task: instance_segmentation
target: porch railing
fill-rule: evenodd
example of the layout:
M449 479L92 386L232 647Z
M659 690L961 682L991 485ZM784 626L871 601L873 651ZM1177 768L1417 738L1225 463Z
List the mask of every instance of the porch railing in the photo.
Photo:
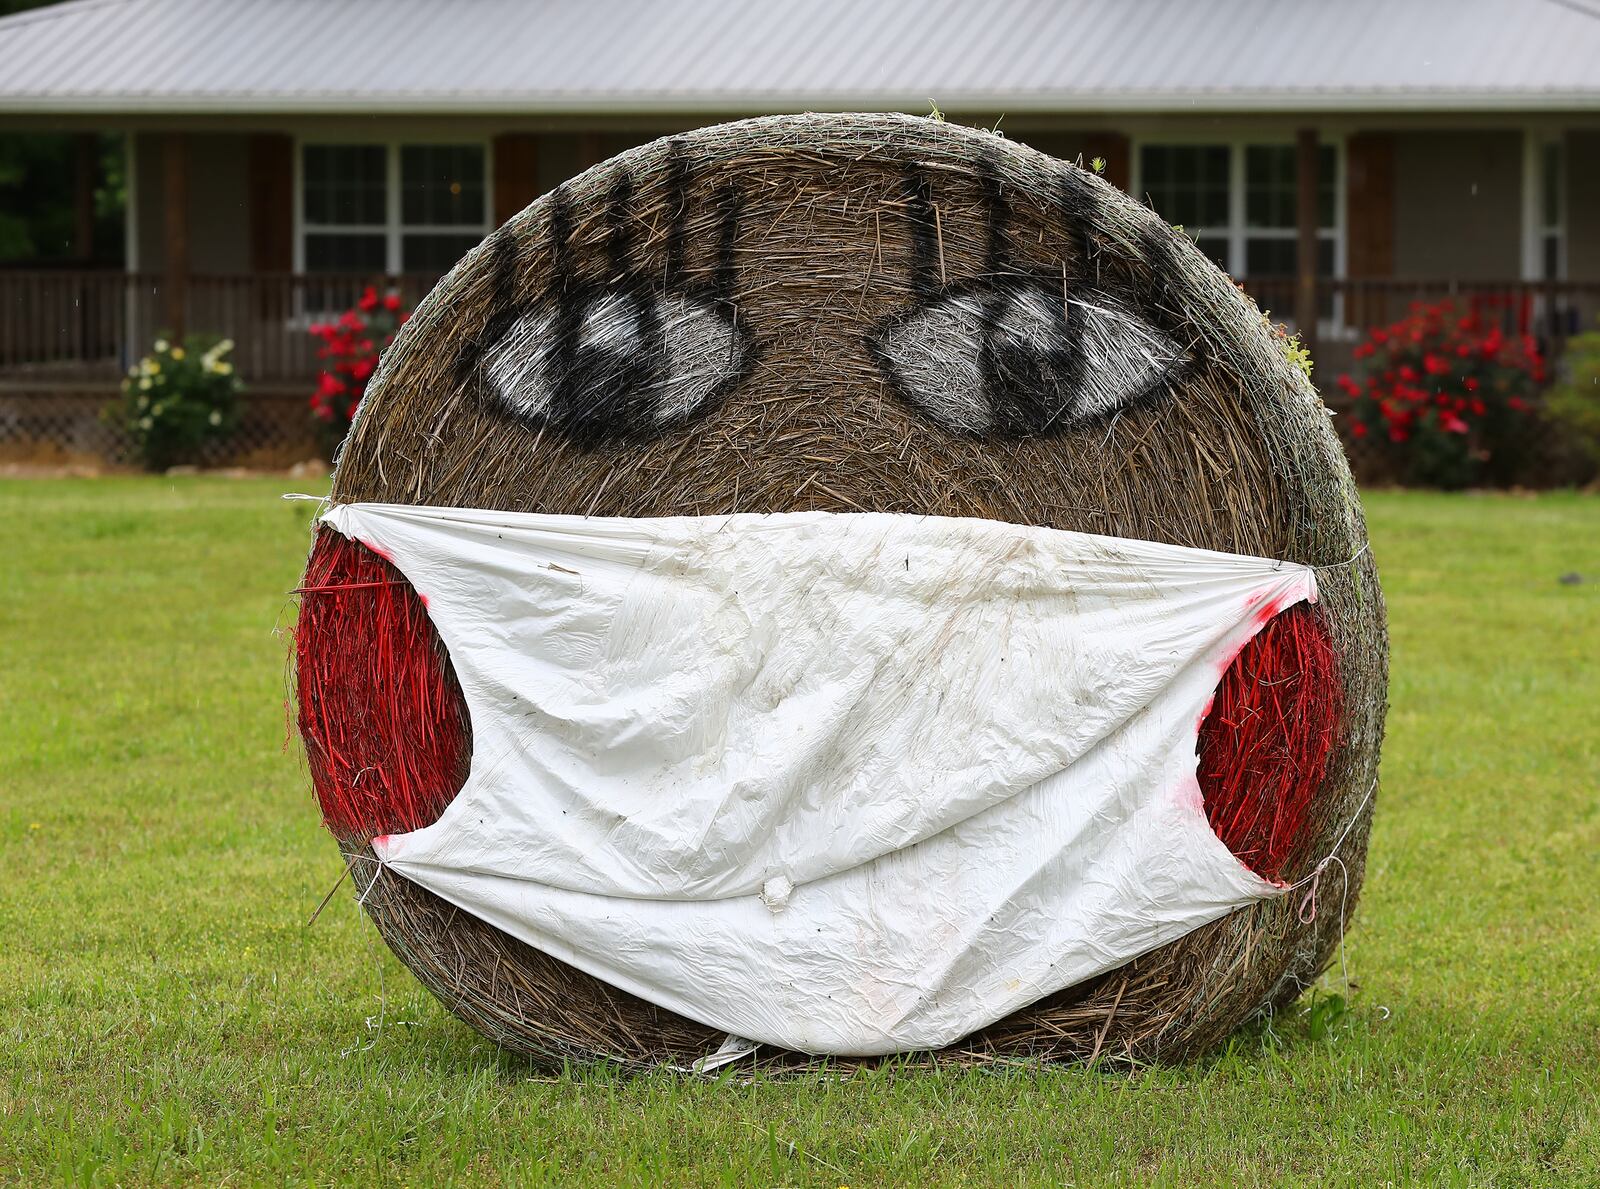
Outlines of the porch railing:
M165 327L167 308L160 274L95 271L41 271L0 269L0 382L113 381L130 366ZM233 338L235 367L252 383L297 383L313 379L320 367L309 325L351 306L367 284L398 289L409 305L421 299L436 278L429 276L374 277L365 275L243 274L191 276L186 283L186 323L190 329ZM1352 344L1365 328L1402 318L1412 303L1454 299L1499 324L1506 333L1532 333L1550 354L1558 354L1567 337L1593 327L1600 308L1600 281L1571 282L1457 281L1445 279L1339 279L1320 283L1319 355L1338 365L1341 344ZM1285 320L1294 303L1294 278L1249 280L1245 286L1274 317Z
M1546 281L1464 280L1441 278L1343 278L1318 282L1318 337L1322 344L1357 341L1369 328L1392 323L1406 316L1413 305L1453 301L1461 310L1474 312L1507 335L1533 335L1550 354L1558 354L1569 337L1596 328L1596 317L1600 312L1600 281ZM1292 322L1295 283L1292 277L1246 280L1245 287L1264 310L1271 311L1274 320Z
M125 372L167 327L169 309L160 274L95 271L0 271L0 380L112 380ZM367 285L399 290L408 305L415 305L437 279L432 275L387 277L351 274L239 274L190 276L185 283L185 325L191 330L233 339L233 362L240 375L253 382L303 381L315 376L320 367L309 326L351 307Z

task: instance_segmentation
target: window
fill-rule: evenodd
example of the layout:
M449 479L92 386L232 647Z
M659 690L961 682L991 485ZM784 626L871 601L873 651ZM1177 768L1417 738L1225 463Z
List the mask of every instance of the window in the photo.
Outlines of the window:
M306 272L400 273L443 274L490 230L488 219L486 150L482 144L307 144L301 146L302 260Z
M386 149L382 146L358 145L306 145L303 160L303 192L305 231L304 258L306 271L386 271L387 263Z
M443 273L482 238L486 229L485 166L482 145L408 145L401 148L401 271Z
M1147 198L1162 217L1188 234L1207 255L1236 277L1285 278L1296 276L1298 261L1297 198L1297 149L1292 143L1142 144L1136 158L1139 173L1134 190ZM1319 145L1318 180L1318 274L1326 276L1338 275L1342 229L1340 203L1341 155L1336 145Z
M1294 145L1249 145L1244 148L1244 188L1245 224L1244 266L1238 275L1250 277L1292 277L1299 273L1297 151ZM1317 169L1317 217L1318 237L1316 270L1319 276L1334 277L1338 234L1337 203L1338 154L1332 145L1320 145Z
M1142 189L1161 216L1197 241L1199 248L1224 268L1230 269L1230 225L1232 221L1230 194L1230 145L1146 145L1140 151Z

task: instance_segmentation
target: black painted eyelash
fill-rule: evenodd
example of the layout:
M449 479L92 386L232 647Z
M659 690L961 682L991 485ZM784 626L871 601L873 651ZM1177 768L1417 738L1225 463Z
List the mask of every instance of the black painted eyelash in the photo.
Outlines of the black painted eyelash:
M756 355L752 337L737 317L734 250L742 204L737 189L724 185L712 198L717 253L708 279L692 279L686 268L694 162L674 143L666 158L668 219L664 270L645 269L638 259L632 177L619 171L605 198L607 276L595 279L572 260L573 215L565 188L552 193L546 231L552 263L544 295L519 302L517 240L504 228L493 238L496 315L459 359L463 382L473 384L502 410L586 447L648 439L712 411L750 373ZM1191 360L1170 333L1136 311L1136 304L1095 287L1063 288L1062 281L1015 267L1003 184L991 160L976 162L987 214L984 273L950 284L944 278L931 180L919 166L907 169L902 188L911 238L909 279L915 300L869 330L865 345L891 387L907 404L950 431L1023 438L1063 432L1146 399L1177 380ZM1062 217L1073 228L1091 226L1098 197L1070 175L1062 181Z
M1013 268L1009 243L1008 212L999 178L990 161L979 159L978 173L987 208L988 237L984 275L947 284L941 278L931 184L919 168L909 169L904 188L911 233L910 285L915 296L912 304L880 321L866 335L866 345L892 390L908 404L948 430L1026 438L1063 432L1141 401L1176 380L1191 360L1186 351L1125 301L1099 288L1065 288L1062 279L1041 277ZM1095 199L1080 188L1065 196L1076 209ZM1078 208L1072 225L1083 227L1090 212Z
M755 360L752 339L736 317L734 255L741 206L736 189L724 186L714 197L718 226L718 256L709 282L693 283L685 272L686 235L692 162L674 146L667 164L669 217L665 272L647 277L637 261L631 179L625 171L614 180L606 203L608 277L598 281L580 274L571 257L572 217L565 189L552 194L548 228L552 265L545 297L529 302L516 302L514 244L508 235L494 250L510 260L495 276L509 278L509 292L496 294L500 313L468 353L465 367L492 401L514 416L554 430L585 447L652 437L710 411L742 381Z

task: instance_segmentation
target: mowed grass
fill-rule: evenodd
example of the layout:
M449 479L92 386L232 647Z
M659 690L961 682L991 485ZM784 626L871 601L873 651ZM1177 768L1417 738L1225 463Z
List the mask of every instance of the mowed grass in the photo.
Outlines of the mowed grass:
M1393 624L1393 704L1367 888L1348 944L1349 1012L1328 1009L1345 986L1336 969L1319 998L1193 1065L1132 1072L1055 1068L930 1073L890 1068L847 1079L621 1077L600 1068L550 1074L498 1053L419 990L342 893L312 928L304 922L340 871L285 724L283 625L305 548L310 505L281 503L275 481L121 479L0 484L0 646L0 1179L21 1183L664 1183L694 1185L1277 1183L1600 1184L1600 499L1375 494L1367 504Z

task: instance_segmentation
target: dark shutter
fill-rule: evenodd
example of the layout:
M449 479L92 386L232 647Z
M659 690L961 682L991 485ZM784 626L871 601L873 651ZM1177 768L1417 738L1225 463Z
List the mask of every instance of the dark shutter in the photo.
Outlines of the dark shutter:
M1361 132L1350 136L1347 148L1348 202L1348 269L1351 277L1386 277L1392 275L1394 263L1394 145L1391 133Z
M293 141L289 135L277 133L257 133L250 137L249 154L251 265L255 272L290 272L293 266Z
M1121 133L1111 132L1094 132L1083 137L1083 163L1087 169L1095 158L1102 158L1106 163L1101 176L1117 188L1127 192L1130 182L1130 163L1131 150L1129 138Z
M494 198L494 218L496 225L503 224L539 196L538 158L539 136L531 133L508 133L497 136L493 143Z
M1393 275L1395 248L1395 204L1394 143L1392 134L1381 132L1361 132L1351 135L1347 143L1347 274L1354 280L1389 277ZM1386 320L1388 311L1383 293L1363 293L1358 288L1349 294L1344 315L1347 322L1360 328Z

